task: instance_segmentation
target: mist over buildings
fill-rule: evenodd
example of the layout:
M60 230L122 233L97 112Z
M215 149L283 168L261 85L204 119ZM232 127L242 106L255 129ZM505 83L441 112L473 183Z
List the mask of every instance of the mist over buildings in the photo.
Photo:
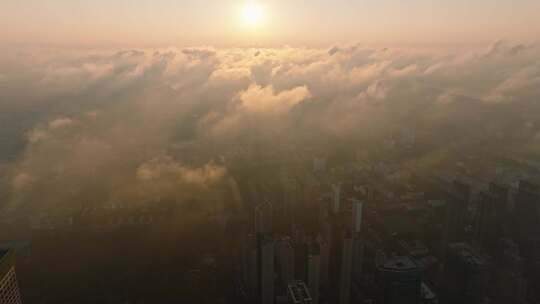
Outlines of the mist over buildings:
M419 152L402 160L427 168L452 157L456 151L493 150L529 156L540 150L540 47L533 45L499 41L483 50L456 52L369 48L358 45L316 49L286 47L271 49L229 49L199 48L147 50L61 50L6 48L0 58L0 176L3 181L0 191L5 201L0 207L6 210L29 209L54 210L82 200L98 201L104 204L145 204L164 199L184 201L199 197L219 197L219 185L225 183L232 172L247 164L278 158L283 164L294 162L295 153L332 155L344 147L351 151L376 148L391 139L411 132L423 143Z

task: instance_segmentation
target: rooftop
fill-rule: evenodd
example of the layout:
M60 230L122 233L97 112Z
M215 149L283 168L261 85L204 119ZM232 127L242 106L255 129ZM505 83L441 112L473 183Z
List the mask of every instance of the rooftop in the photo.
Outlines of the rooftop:
M387 260L381 265L381 269L385 270L394 271L406 271L415 270L419 267L418 266L410 257L404 256L400 256L398 257L394 257Z
M432 300L437 298L437 295L428 287L426 283L422 282L421 286L421 290L422 298L426 300Z
M470 265L476 266L480 267L486 265L486 260L480 255L469 245L465 243L454 243L449 245L452 251L466 263Z
M288 285L289 293L293 303L297 304L310 303L311 303L312 299L307 286L303 281L297 281Z

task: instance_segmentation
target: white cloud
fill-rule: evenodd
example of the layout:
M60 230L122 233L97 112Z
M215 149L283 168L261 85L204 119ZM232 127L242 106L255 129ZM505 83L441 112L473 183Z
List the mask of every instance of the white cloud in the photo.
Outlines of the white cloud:
M120 197L138 187L158 183L160 192L178 195L178 183L209 183L226 174L226 169L210 162L235 147L247 145L250 133L259 132L262 142L270 145L277 133L295 143L313 135L323 146L328 135L359 142L390 133L396 125L414 129L421 127L436 138L441 138L458 125L464 138L487 127L501 133L525 116L535 125L540 125L540 110L537 106L540 95L540 47L532 45L515 45L500 42L483 52L422 52L411 50L371 49L358 46L341 46L330 49L304 49L287 47L272 49L217 49L209 48L150 50L64 52L54 55L33 51L7 56L11 60L0 60L3 78L0 93L0 113L13 113L25 118L27 125L12 132L14 138L27 137L27 144L13 165L12 185L17 194L14 199L23 202L31 201L48 189L47 198L50 202L68 200L64 190L70 184L70 199L99 192L103 200ZM516 103L510 112L501 105Z
M226 169L210 162L199 168L191 168L183 165L177 162L169 156L162 156L144 163L139 166L136 173L138 179L145 182L164 180L171 180L181 183L204 184L214 183L222 178L226 174Z
M40 141L47 140L45 139L49 138L49 133L45 130L39 128L35 128L37 129L34 129L27 134L28 139L30 143L36 143Z
M30 175L24 172L19 172L21 173L16 174L13 179L12 181L12 185L15 190L18 191L24 190L24 188L30 185L34 180L34 178Z
M28 141L31 143L37 143L51 138L54 132L59 132L63 129L72 125L76 122L70 118L64 118L59 118L51 121L45 126L41 125L36 127L29 132L27 134Z
M49 127L52 129L57 129L61 128L66 127L74 123L74 122L72 119L68 118L61 118L54 120L49 123Z
M291 89L276 93L272 86L262 87L256 85L252 85L244 91L240 92L238 97L240 100L243 108L250 112L263 113L282 113L287 111L293 107L311 96L309 90L304 86Z

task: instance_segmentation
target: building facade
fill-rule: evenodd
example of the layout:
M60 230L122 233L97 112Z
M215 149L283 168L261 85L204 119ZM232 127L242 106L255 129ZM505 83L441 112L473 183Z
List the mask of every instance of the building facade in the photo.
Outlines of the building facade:
M381 303L391 304L395 303L404 304L411 304L420 303L422 287L421 270L419 266L409 257L405 256L400 256L387 259L380 259L377 266L379 283L382 289Z
M6 251L0 251L0 303L5 304L21 304L22 302L17 280L15 268L15 257L13 251L8 250Z

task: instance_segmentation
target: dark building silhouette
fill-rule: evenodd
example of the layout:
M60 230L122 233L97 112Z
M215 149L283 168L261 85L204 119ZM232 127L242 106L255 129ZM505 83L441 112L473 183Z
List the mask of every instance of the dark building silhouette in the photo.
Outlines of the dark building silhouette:
M488 247L492 246L499 232L499 228L497 220L498 218L498 213L497 198L490 193L482 192L480 194L477 212L476 211L475 228L475 239L476 243L484 247Z
M494 281L495 293L494 302L503 304L504 303L526 303L527 295L528 283L523 275L525 267L525 261L521 256L517 244L510 239L500 239L497 250L496 249L495 263L496 265L493 270L494 274L493 283Z
M498 215L501 216L507 214L510 210L509 197L510 199L510 189L506 186L498 183L492 182L489 186L489 191L493 196L496 202L497 210Z
M308 256L307 269L307 281L308 285L312 298L312 303L317 304L319 303L320 285L321 261L320 247L316 242L310 246L310 251Z
M460 181L455 181L450 189L448 189L447 195L448 199L446 220L447 230L447 238L449 241L453 241L461 239L463 235L463 230L465 226L465 221L467 210L471 195L471 189L469 185Z
M259 271L259 253L257 241L256 237L253 235L248 235L242 250L242 280L247 292L251 297L255 297L258 291Z
M340 264L339 287L339 304L350 304L351 287L351 283L353 264L354 240L350 231L347 231L343 238L341 256Z
M0 304L20 304L22 303L16 275L15 266L15 253L11 250L1 250L0 253Z
M255 209L255 214L254 221L255 231L258 235L271 233L273 228L273 207L271 203L267 202L258 205Z
M294 281L295 277L295 252L294 247L292 241L290 237L286 237L279 242L277 261L279 266L280 277L281 283L283 288L286 289L290 283Z
M259 277L260 299L260 304L273 304L275 296L275 281L274 262L274 241L270 236L266 236L261 239L259 248L260 254L260 268Z
M449 245L448 252L447 264L445 268L445 286L444 290L446 294L445 298L450 303L477 304L482 303L486 295L489 279L487 259L479 253L468 244L464 243L453 243Z
M404 256L395 257L387 259L380 256L377 259L377 279L378 283L381 288L380 299L381 303L390 304L413 304L420 303L422 287L421 270L420 268L410 257Z
M300 281L295 281L288 285L288 293L289 303L294 304L309 304L313 303L311 295L309 289L305 283L306 282Z
M540 190L538 186L526 181L520 181L517 194L515 200L515 209L517 232L521 247L526 248L531 246L530 241L530 237L536 235L540 227L540 218L538 212L539 194Z
M295 260L294 264L295 268L295 278L302 281L307 282L308 280L307 275L307 268L309 249L309 245L301 238L294 242L294 254Z

